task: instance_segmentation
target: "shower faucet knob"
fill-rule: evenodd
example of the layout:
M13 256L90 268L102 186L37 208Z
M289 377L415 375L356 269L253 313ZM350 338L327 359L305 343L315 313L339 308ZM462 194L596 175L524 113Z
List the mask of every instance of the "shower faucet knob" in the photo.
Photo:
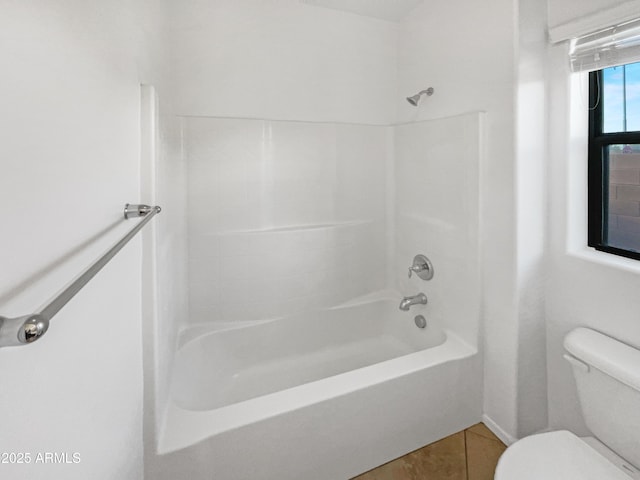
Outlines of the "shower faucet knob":
M434 272L433 267L429 259L423 255L419 254L414 257L412 266L408 270L408 277L411 278L413 273L417 273L418 277L424 280L430 280L433 276Z
M408 268L408 278L411 278L413 273L414 272L418 273L419 272L423 269L421 266L412 266Z

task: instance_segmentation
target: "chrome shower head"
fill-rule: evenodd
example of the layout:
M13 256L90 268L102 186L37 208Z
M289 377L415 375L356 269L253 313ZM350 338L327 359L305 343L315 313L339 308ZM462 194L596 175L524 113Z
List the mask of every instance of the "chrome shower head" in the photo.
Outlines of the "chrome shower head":
M420 91L420 92L412 96L406 98L409 103L414 106L417 106L419 102L422 95L425 94L430 97L434 92L434 88L430 87L428 89Z
M410 97L408 97L406 98L409 103L414 106L417 106L420 99L420 95L418 94L415 95Z

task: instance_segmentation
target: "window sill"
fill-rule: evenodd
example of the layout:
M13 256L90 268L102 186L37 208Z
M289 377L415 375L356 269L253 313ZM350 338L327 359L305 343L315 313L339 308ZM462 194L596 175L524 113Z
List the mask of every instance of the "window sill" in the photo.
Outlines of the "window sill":
M573 250L569 250L567 253L571 256L590 262L626 271L637 274L640 274L640 260L638 260L627 258L613 254L598 251L592 247L585 247Z

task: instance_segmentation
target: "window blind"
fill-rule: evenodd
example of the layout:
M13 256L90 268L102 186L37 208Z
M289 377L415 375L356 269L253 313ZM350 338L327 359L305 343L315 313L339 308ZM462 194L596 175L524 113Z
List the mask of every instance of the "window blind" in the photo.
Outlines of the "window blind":
M570 40L570 59L572 71L592 71L618 65L640 61L640 19L636 19L577 38Z

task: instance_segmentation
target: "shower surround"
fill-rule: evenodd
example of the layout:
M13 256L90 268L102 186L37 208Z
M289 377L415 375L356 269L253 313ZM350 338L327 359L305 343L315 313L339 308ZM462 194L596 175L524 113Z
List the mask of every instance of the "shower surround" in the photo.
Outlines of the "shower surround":
M479 167L481 156L483 114L474 113L446 119L391 126L191 117L183 118L183 135L188 175L188 213L190 317L182 326L173 372L172 393L159 443L157 479L188 473L192 479L207 478L213 472L225 479L258 478L266 479L309 478L326 479L351 477L481 420L482 365L477 351L480 307L479 258ZM415 253L429 255L436 273L429 283L406 274ZM397 305L402 297L425 292L430 302L401 313ZM427 317L427 329L418 329L412 321L417 313ZM252 451L249 464L243 457Z

